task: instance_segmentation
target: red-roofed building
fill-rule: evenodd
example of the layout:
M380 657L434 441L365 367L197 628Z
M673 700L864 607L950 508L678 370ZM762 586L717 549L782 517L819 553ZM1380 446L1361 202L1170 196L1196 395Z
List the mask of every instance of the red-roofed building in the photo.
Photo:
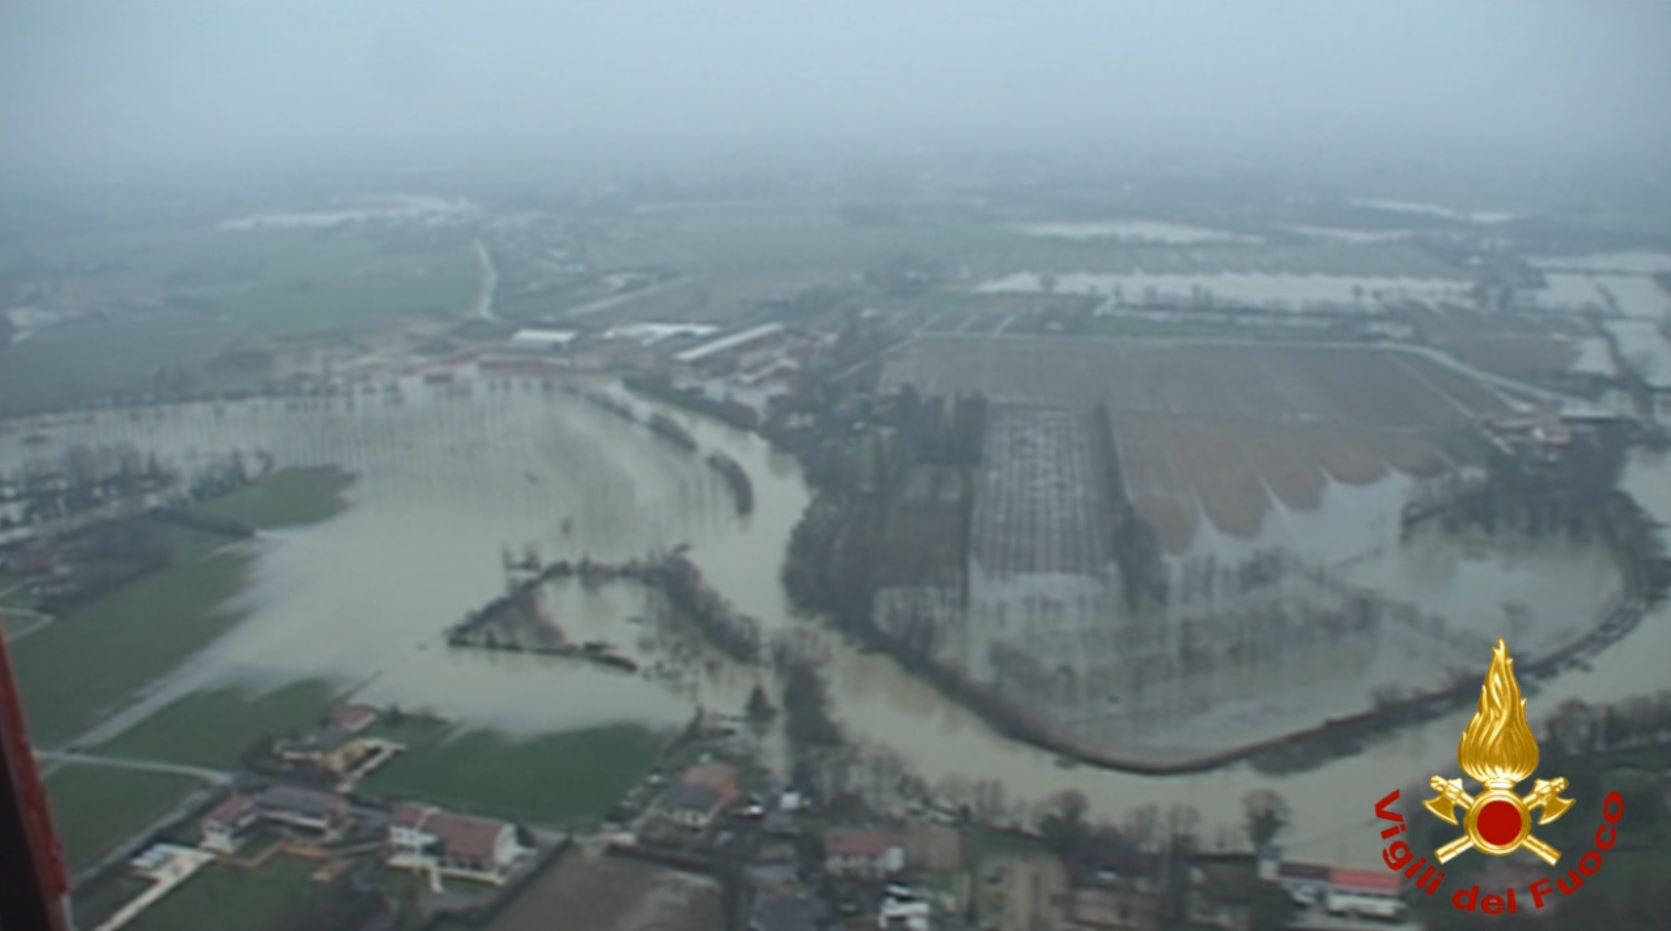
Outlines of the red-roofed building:
M722 807L728 806L736 801L740 793L739 786L739 773L735 767L721 763L710 763L694 766L684 772L680 780L684 785L702 787L713 791L720 797Z
M515 827L509 822L458 815L427 806L403 804L394 808L390 824L388 864L395 867L458 877L495 884L504 883L514 865L527 851L517 843Z
M1361 870L1331 867L1329 874L1329 888L1325 903L1328 911L1335 914L1382 918L1395 918L1403 912L1404 904L1401 898L1402 880L1400 874L1385 870Z
M906 842L904 837L891 832L849 829L832 829L826 833L824 840L826 873L836 876L866 878L882 878L902 871L906 863Z
M1259 855L1259 878L1279 883L1295 904L1303 908L1312 906L1322 901L1328 892L1330 868L1322 865L1289 862L1281 860L1279 850L1272 848Z
M200 828L203 846L214 851L228 853L236 849L239 835L260 819L260 811L254 799L248 796L235 795L226 799L209 812L200 822Z

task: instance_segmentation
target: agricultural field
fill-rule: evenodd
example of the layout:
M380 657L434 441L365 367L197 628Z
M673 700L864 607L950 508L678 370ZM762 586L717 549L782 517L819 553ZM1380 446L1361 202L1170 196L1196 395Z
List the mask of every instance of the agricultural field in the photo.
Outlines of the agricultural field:
M205 227L91 234L36 243L27 257L53 281L37 304L45 310L69 316L168 306L237 322L255 333L284 336L339 329L379 316L432 310L461 316L468 311L478 282L473 253L464 239L446 234L352 229L269 228L234 230Z
M1569 316L1529 313L1488 313L1449 303L1407 305L1399 310L1425 340L1466 364L1487 372L1527 382L1546 382L1567 373L1606 376L1613 374L1613 364L1605 341L1587 321Z
M832 216L735 219L725 223L669 218L642 221L586 244L586 253L597 269L673 268L690 281L687 287L633 305L634 314L726 314L747 303L817 285L848 286L855 274L880 269L905 258L942 271L944 289L929 294L966 293L979 282L1046 274L1071 277L1073 272L1153 278L1271 278L1278 288L1326 289L1326 296L1351 295L1351 284L1333 284L1341 276L1384 280L1386 288L1467 289L1468 281L1457 269L1408 244L1328 240L1258 241L1245 236L1212 234L1203 240L1196 227L1145 220L1119 220L1089 224L1011 224L972 218L907 220L885 225L840 222ZM1040 230L1090 231L1086 236L1038 235Z
M202 379L212 376L217 387L243 387L271 373L245 366L210 372L212 362L228 352L247 352L287 341L357 329L400 317L462 318L470 312L481 280L472 249L462 234L431 230L292 228L221 229L205 227L113 231L44 237L0 254L0 267L23 268L19 280L29 289L31 317L44 322L24 340L0 350L0 409L33 410L86 400L117 391L150 391L161 375Z
M366 794L418 799L453 809L527 823L579 825L598 822L649 769L660 745L656 735L640 727L608 726L517 740L495 732L463 730L441 722L413 720L396 725L379 724L378 734L407 744L408 750L364 782L361 788Z
M13 659L33 735L43 744L52 747L94 724L101 716L126 703L136 691L164 674L197 649L232 626L238 618L224 603L242 587L250 557L242 548L230 547L195 553L96 600L76 608L14 646Z
M717 880L639 861L576 847L568 850L554 867L524 890L485 927L485 931L540 931L552 927L553 916L562 916L567 926L605 931L700 931L725 925L720 885ZM444 931L463 931L468 925L444 925Z
M1504 403L1474 380L1417 354L1377 348L1131 343L1104 341L924 338L894 353L883 377L888 384L912 383L929 395L984 391L991 399L1060 404L1086 411L1103 404L1109 412L1127 494L1172 553L1185 551L1203 520L1234 536L1256 536L1276 500L1291 509L1315 509L1330 482L1363 486L1395 471L1417 476L1437 474L1452 464L1440 437L1482 414L1506 410Z
M75 736L238 622L240 614L227 603L243 588L252 556L248 548L222 537L144 521L156 540L170 549L169 564L90 601L78 604L13 647L13 660L30 715L31 731L48 747ZM336 470L299 470L278 473L239 491L228 507L255 520L291 524L314 520L337 509L344 475Z
M1094 428L1088 416L1061 408L996 405L990 415L973 519L972 556L975 565L995 578L1038 573L1088 575L1101 574L1110 559L1103 524L1109 511L1102 492L1107 478L1096 457Z
M205 516L234 521L259 529L269 529L317 522L338 514L345 506L341 493L354 481L351 474L335 467L284 468L250 485L201 505L196 510Z
M98 752L123 757L160 760L234 769L245 751L262 736L275 736L308 727L323 716L335 693L327 683L305 680L259 695L235 686L194 693L171 703L98 748Z
M291 907L309 895L311 875L320 867L319 862L279 855L255 870L243 870L212 863L124 926L129 931L178 931L183 928L202 927L205 916L213 916L213 926L219 931L265 931L275 925Z
M201 784L189 777L168 773L134 771L97 766L72 764L56 768L44 782L67 865L72 871L88 866L117 844L168 813Z

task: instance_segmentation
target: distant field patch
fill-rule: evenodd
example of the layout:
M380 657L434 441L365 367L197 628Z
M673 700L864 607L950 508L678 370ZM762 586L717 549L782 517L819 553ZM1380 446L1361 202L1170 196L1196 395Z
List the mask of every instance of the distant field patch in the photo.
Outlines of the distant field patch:
M1257 535L1275 500L1292 509L1316 508L1327 481L1365 485L1395 470L1412 475L1433 475L1453 465L1443 439L1481 414L1506 410L1501 400L1472 379L1415 354L1374 348L1142 343L1048 339L922 338L892 355L884 377L889 384L913 383L923 393L949 395L982 391L995 400L1062 404L1085 411L1102 404L1109 412L1127 494L1172 553L1186 550L1202 519L1241 538Z
M647 771L655 758L659 742L655 734L643 728L625 725L601 727L524 739L513 738L494 732L461 730L431 722L416 722L384 730L384 735L408 744L409 750L361 784L365 793L416 799L466 811L526 822L577 825L599 821Z
M200 505L196 510L207 516L234 521L262 529L318 522L339 513L346 506L341 493L353 482L353 475L336 467L284 468L243 488Z

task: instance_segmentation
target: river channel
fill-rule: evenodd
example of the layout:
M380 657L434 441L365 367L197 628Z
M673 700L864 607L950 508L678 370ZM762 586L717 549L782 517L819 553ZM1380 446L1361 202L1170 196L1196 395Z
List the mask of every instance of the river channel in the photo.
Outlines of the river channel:
M272 399L73 414L8 425L0 434L0 468L51 459L75 443L131 444L185 470L236 449L267 452L279 465L337 465L357 473L345 512L320 524L263 534L249 545L256 549L250 581L236 600L246 619L137 701L116 727L191 691L231 682L264 689L311 676L364 687L369 700L431 709L460 721L522 735L621 720L670 727L687 721L695 705L736 713L759 674L711 657L663 675L625 675L573 660L447 649L443 630L506 588L501 550L534 546L542 557L623 559L685 545L711 585L770 630L819 624L790 610L778 578L788 536L811 495L796 464L754 435L676 412L704 450L722 450L746 467L755 487L755 508L739 518L725 484L700 459L592 404L534 381L479 378L438 386L408 378L398 390L328 398ZM1355 864L1373 863L1379 848L1368 824L1372 803L1388 791L1455 768L1453 753L1467 710L1400 731L1355 754L1301 773L1272 777L1240 764L1197 776L1145 776L1060 764L1054 754L1005 738L882 655L865 653L830 635L829 679L835 713L849 733L896 751L930 786L949 776L1000 779L1010 800L1037 800L1068 787L1084 791L1096 815L1115 821L1135 806L1186 803L1200 811L1205 842L1234 841L1245 792L1266 785L1286 795L1296 813L1286 844L1295 857ZM1663 657L1671 655L1671 614L1662 608L1589 664L1546 682L1531 699L1534 719L1568 697L1602 702L1664 687ZM1501 612L1501 599L1522 585L1535 606L1552 560L1534 557L1517 571L1512 560L1489 560L1490 603L1469 605L1469 572L1432 567L1418 580L1430 589L1421 601L1455 611ZM555 591L546 604L558 624L631 642L642 598L629 589ZM1671 518L1671 458L1637 451L1626 474L1625 487L1662 521ZM1412 581L1409 571L1386 571L1387 582Z

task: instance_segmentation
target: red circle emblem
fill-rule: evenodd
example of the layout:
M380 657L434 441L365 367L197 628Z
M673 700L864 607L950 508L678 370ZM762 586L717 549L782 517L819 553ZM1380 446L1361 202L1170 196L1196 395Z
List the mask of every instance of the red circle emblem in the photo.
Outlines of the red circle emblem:
M1488 843L1497 846L1505 846L1513 843L1519 836L1522 826L1521 815L1515 805L1507 801L1497 800L1488 803L1480 810L1476 822L1476 826L1480 837Z

